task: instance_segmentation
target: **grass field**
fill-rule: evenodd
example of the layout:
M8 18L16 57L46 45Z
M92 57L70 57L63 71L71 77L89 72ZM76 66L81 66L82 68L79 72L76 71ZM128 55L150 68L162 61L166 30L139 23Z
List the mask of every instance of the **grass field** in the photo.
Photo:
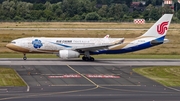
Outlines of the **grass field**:
M153 80L160 83L161 84L165 86L178 87L180 86L180 67L146 67L144 68L137 68L133 69L133 71Z
M11 53L15 53L14 52L6 48L5 45L14 39L25 37L85 37L96 37L101 38L108 34L113 38L123 37L126 38L132 38L137 37L143 34L147 30L119 30L121 31L115 30L85 30L81 31L75 30L60 30L62 31L54 30L46 30L48 31L40 30L1 30L0 33L0 53L7 54ZM11 23L5 22L7 23L2 23L0 24L0 28L49 28L104 28L102 29L111 28L149 28L152 24L153 23L149 23L142 25L136 25L132 23L99 23L91 22L93 23L87 22L24 22L18 23L20 22L15 23ZM169 30L166 37L167 38L171 41L169 43L154 47L144 50L135 52L132 54L138 54L142 55L144 54L151 55L153 54L158 55L156 54L165 55L179 55L180 53L180 40L179 42L180 36L180 30ZM171 24L170 27L172 29L180 29L180 24Z
M17 74L14 70L10 68L6 68L0 67L0 87L3 86L26 86L26 85Z
M155 23L138 24L140 25L135 24L132 22L127 23L115 22L1 22L0 24L0 28L139 28L137 29L145 28L149 28ZM179 24L174 23L172 24L171 24L170 28L173 29L177 29L179 28Z

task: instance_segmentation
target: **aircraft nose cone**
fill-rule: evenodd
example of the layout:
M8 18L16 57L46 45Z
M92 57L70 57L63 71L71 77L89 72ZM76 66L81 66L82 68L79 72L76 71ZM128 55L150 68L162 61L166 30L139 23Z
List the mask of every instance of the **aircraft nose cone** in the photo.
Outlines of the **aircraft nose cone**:
M30 52L29 51L29 50L24 48L12 43L10 43L6 45L6 47L14 51L26 53Z
M9 44L6 45L7 49L8 48L12 46Z
M6 45L6 47L12 50L15 50L16 48L14 44L10 43Z

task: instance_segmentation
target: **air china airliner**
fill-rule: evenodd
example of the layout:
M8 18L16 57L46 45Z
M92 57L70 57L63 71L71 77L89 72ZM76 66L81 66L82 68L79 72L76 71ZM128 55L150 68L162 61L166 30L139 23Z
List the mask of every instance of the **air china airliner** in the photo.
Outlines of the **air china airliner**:
M148 48L168 42L168 39L164 39L166 34L172 18L173 14L164 14L147 32L140 36L135 38L109 38L109 34L103 38L57 38L37 37L32 37L16 39L14 40L10 43L6 45L6 47L12 50L23 53L24 55L23 59L25 60L27 59L26 54L27 53L48 53L55 54L59 57L63 59L75 58L79 58L81 54L82 56L83 54L82 60L87 61L94 61L94 58L89 55L104 54L119 54L136 51Z

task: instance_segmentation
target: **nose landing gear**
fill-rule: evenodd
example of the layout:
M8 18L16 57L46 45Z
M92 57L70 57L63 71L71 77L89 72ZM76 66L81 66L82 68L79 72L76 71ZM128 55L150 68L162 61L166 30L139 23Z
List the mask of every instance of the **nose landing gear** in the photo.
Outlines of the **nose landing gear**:
M23 60L27 60L26 54L22 54L24 55Z

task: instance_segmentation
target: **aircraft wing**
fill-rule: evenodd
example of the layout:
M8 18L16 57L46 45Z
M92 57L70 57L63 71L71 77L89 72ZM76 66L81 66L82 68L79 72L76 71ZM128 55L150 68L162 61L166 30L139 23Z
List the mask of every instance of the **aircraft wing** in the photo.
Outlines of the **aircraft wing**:
M112 43L100 45L89 46L85 47L80 47L73 49L76 50L87 51L91 51L104 50L108 49L108 47L119 44L122 44L124 42L124 38L119 40L118 40Z

